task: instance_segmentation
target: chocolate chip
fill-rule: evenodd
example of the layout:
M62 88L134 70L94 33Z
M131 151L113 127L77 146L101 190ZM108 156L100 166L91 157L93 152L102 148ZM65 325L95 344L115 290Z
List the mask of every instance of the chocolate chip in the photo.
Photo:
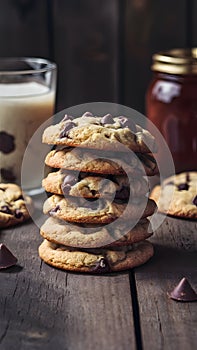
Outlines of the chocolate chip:
M23 213L18 209L16 209L15 212L15 216L18 220L19 219L23 216Z
M67 137L69 130L70 130L76 126L76 124L70 121L70 122L68 121L65 126L63 130L62 130L60 134L60 138L62 138Z
M7 213L5 214L10 214L11 216L12 212L8 206L7 205L3 205L0 209L0 212Z
M108 115L103 116L101 120L101 124L105 125L106 124L114 124L114 120L111 114L106 114Z
M1 168L0 171L2 177L5 181L9 181L14 182L16 179L16 177L11 169L9 169Z
M186 190L190 189L189 188L189 185L186 183L182 183L184 184L180 184L177 186L179 191Z
M73 120L74 118L74 117L66 114L65 115L61 122L64 122L69 120Z
M64 184L66 185L61 185L61 188L64 195L69 195L70 189L71 189L71 185L69 184Z
M15 140L14 136L11 135L3 131L1 132L0 133L0 151L6 154L11 153L13 150L14 152L15 146Z
M91 194L94 196L98 194L99 193L95 190L91 190Z
M186 173L186 182L190 182L190 174L188 173Z
M73 185L78 181L76 177L75 176L70 174L70 175L65 176L65 177L61 186L62 191L64 195L68 195L72 185Z
M10 267L16 264L17 263L17 259L5 245L1 243L0 246L0 269L2 269Z
M81 116L84 117L93 117L93 114L90 112L86 112Z
M168 296L172 299L178 301L187 302L196 301L197 299L197 295L193 288L191 286L188 280L184 277L174 289L171 293L168 293Z
M193 200L193 204L197 206L197 196L195 196L195 198Z
M107 273L111 272L111 269L109 264L107 260L108 259L102 258L97 262L97 264L91 269L91 273Z
M19 200L24 200L24 199L23 195L21 195L16 199Z
M49 211L49 214L53 215L55 213L59 210L60 210L60 206L58 204L57 206Z
M121 127L125 128L128 127L131 131L136 132L137 130L136 131L136 126L134 122L133 122L131 118L128 119L128 118L121 116L120 115L119 120Z
M72 185L76 183L78 181L76 177L77 176L75 176L71 174L70 174L66 176L65 177L63 181L63 185L68 184Z

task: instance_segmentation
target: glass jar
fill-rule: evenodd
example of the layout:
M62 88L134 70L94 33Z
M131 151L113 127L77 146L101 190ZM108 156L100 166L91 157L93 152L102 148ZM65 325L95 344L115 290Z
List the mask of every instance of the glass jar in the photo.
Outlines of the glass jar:
M153 55L153 63L152 68L154 75L147 92L146 97L146 115L155 125L163 135L171 151L175 165L176 172L191 170L197 170L197 48L191 49L175 49L163 52ZM165 162L165 155L160 147L158 157Z

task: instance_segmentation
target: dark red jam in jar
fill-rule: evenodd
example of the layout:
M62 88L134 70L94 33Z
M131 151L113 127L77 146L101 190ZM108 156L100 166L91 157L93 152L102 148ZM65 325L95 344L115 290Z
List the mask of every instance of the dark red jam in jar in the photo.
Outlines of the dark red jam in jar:
M175 49L168 51L158 53L153 56L153 63L152 68L154 75L147 92L146 99L146 114L163 135L171 151L175 165L176 172L188 170L197 170L197 48L192 49ZM159 152L159 157L161 160L166 158L160 147Z

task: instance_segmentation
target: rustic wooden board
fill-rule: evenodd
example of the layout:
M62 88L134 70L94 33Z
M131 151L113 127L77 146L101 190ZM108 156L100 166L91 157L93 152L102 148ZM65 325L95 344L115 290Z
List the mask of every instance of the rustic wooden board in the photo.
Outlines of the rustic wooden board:
M196 258L197 242L196 234L197 232L197 223L189 221L171 218L167 218L156 232L152 240L155 245L155 255L149 263L141 268L136 269L136 280L141 326L141 330L144 348L156 350L161 349L170 349L193 350L197 344L196 330L197 312L197 303L179 303L168 298L167 292L172 291L182 277L187 277L195 290L197 290L197 262Z
M1 350L30 349L35 350L39 349L46 350L52 349L87 350L112 350L116 349L121 350L135 349L135 340L129 280L128 273L104 276L96 276L67 273L51 267L41 262L36 249L41 241L38 228L31 222L14 229L4 230L0 232L0 242L4 242L19 259L17 267L13 267L8 270L0 271L0 346Z

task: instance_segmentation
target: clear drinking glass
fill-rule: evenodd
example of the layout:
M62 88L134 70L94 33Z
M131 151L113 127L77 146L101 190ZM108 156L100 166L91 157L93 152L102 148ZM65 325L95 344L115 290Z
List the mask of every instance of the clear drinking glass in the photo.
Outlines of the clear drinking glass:
M56 81L57 69L56 64L40 58L1 58L0 61L0 182L12 182L21 185L21 167L24 154L29 141L34 133L46 120L52 116L54 112L56 88ZM33 145L32 156L29 160L28 173L23 180L23 189L30 194L36 192L41 186L39 172L39 165L43 168L43 164L38 164L34 165L34 159L39 155L40 160L41 144L40 139L38 143Z

